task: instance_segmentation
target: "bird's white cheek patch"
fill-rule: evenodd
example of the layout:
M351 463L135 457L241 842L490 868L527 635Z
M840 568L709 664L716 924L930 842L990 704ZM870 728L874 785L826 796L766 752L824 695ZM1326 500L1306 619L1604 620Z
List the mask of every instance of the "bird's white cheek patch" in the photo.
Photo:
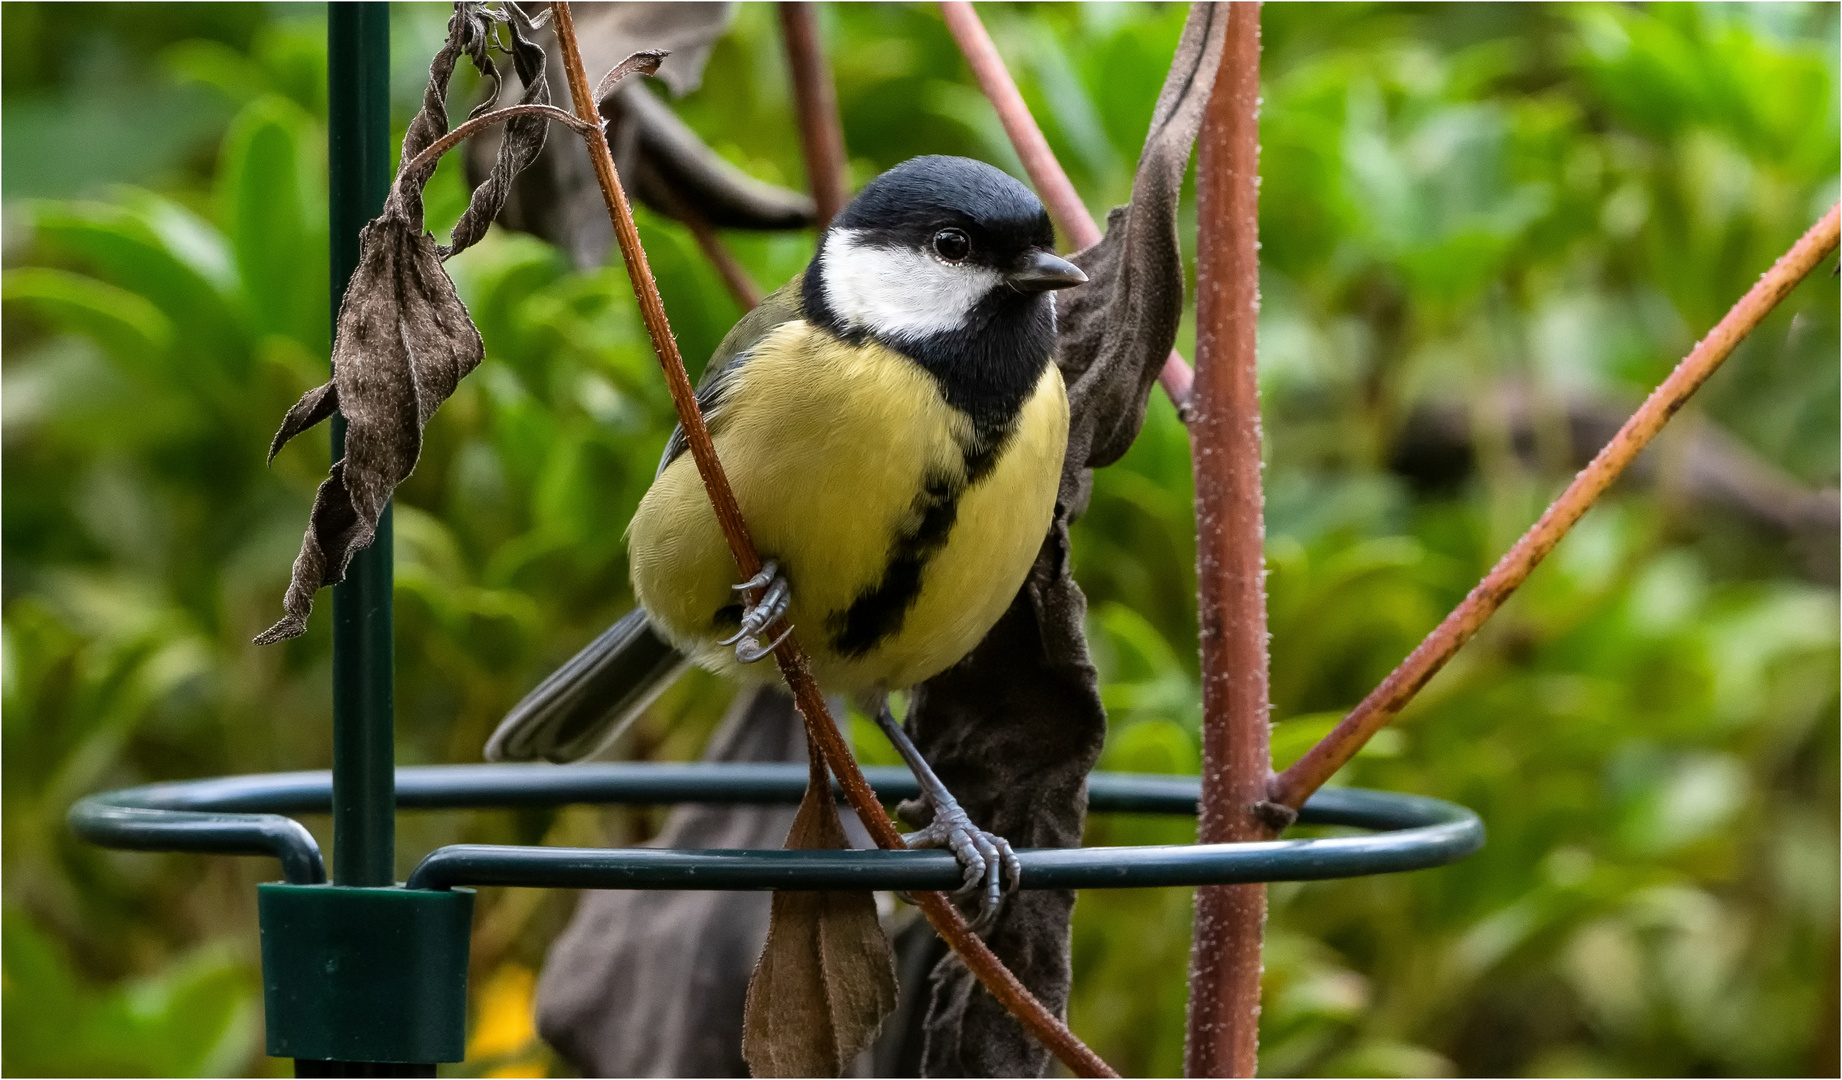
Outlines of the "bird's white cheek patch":
M967 313L1003 281L998 273L983 267L949 264L924 251L905 248L874 247L859 243L854 230L835 230L826 241L822 257L823 284L826 300L835 315L845 324L894 339L917 338L962 327Z

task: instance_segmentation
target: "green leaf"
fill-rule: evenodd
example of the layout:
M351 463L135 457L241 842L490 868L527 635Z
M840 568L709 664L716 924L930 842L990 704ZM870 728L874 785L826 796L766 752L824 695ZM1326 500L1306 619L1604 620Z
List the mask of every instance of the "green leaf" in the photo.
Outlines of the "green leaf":
M207 949L190 954L152 978L130 980L100 991L82 985L66 952L21 913L9 907L0 944L4 965L4 1069L9 1075L232 1076L248 1065L256 1050L259 980L223 951Z
M183 208L152 195L136 194L126 206L44 203L34 208L33 223L36 238L50 249L86 264L99 278L155 304L173 325L185 327L189 367L195 369L201 361L216 368L218 377L229 375L229 368L248 359L236 305L236 271L226 242L212 227Z
M155 376L174 339L174 324L153 302L138 294L75 273L43 267L21 267L6 271L0 282L0 298L29 308L58 328L90 337L129 369Z
M272 94L254 100L238 114L225 138L217 198L221 223L231 242L253 326L258 332L288 335L319 352L329 350L328 259L324 229L324 194L317 128L296 104Z

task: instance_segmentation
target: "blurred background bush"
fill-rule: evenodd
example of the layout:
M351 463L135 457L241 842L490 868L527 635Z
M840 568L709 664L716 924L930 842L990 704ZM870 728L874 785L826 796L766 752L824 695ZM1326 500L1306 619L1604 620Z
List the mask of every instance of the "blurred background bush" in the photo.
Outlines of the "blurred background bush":
M323 432L262 465L277 418L327 367L323 12L319 5L97 5L74 11L16 2L4 8L4 1063L12 1074L212 1075L283 1070L263 1056L252 884L273 874L261 861L100 852L74 842L61 820L82 793L159 779L328 765L329 623L283 648L248 644L274 617L327 450ZM1452 868L1272 889L1261 1068L1272 1075L1836 1074L1838 997L1837 285L1823 270L1790 297L1696 399L1635 477L1594 510L1495 622L1338 781L1434 795L1475 806L1491 830L1485 851ZM1536 516L1592 446L1837 195L1837 7L1817 5L1279 5L1265 8L1261 314L1276 757L1292 760L1394 664ZM673 417L621 271L578 272L540 241L498 233L452 267L487 342L487 360L434 421L422 462L396 503L400 761L470 762L507 705L629 604L622 534ZM1193 529L1187 438L1161 397L1129 458L1102 473L1075 548L1112 721L1105 768L1193 773L1198 762ZM984 15L1060 157L1096 213L1122 199L1184 11L1180 5L986 5ZM856 181L918 153L962 153L1021 170L931 6L830 5L822 11ZM1085 894L1077 908L1074 1028L1127 1075L1178 1072L1190 896L1168 890ZM724 155L759 178L804 186L774 11L747 3L681 114ZM471 1075L537 1075L559 1066L530 1035L530 979L573 896L485 889L476 926ZM402 863L442 841L619 843L647 835L656 813L576 810L403 816ZM646 215L641 227L686 355L696 367L739 313L685 231ZM661 701L627 750L641 759L695 757L727 691L693 676ZM446 19L441 5L396 4L392 47L399 133ZM803 265L811 236L731 236L743 263L771 287ZM1093 843L1182 842L1189 824L1109 817L1092 823ZM452 221L465 191L452 161L431 190L431 223Z

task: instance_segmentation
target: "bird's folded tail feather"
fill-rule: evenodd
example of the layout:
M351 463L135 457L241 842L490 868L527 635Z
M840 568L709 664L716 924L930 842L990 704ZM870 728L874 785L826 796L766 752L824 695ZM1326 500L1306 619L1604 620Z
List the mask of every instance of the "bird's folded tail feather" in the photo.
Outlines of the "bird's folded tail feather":
M504 718L485 746L484 755L488 761L519 761L543 759L559 763L578 760L600 751L622 734L689 664L688 659L656 633L643 609L636 609L611 626L525 696Z

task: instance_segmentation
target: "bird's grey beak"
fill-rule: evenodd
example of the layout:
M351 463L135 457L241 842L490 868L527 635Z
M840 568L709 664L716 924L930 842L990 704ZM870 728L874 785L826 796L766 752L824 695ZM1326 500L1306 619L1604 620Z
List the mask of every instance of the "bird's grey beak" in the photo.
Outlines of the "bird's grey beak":
M1006 282L1020 291L1035 292L1062 289L1081 284L1088 280L1087 275L1075 265L1048 252L1039 250L1027 255L1021 266L1006 274Z

